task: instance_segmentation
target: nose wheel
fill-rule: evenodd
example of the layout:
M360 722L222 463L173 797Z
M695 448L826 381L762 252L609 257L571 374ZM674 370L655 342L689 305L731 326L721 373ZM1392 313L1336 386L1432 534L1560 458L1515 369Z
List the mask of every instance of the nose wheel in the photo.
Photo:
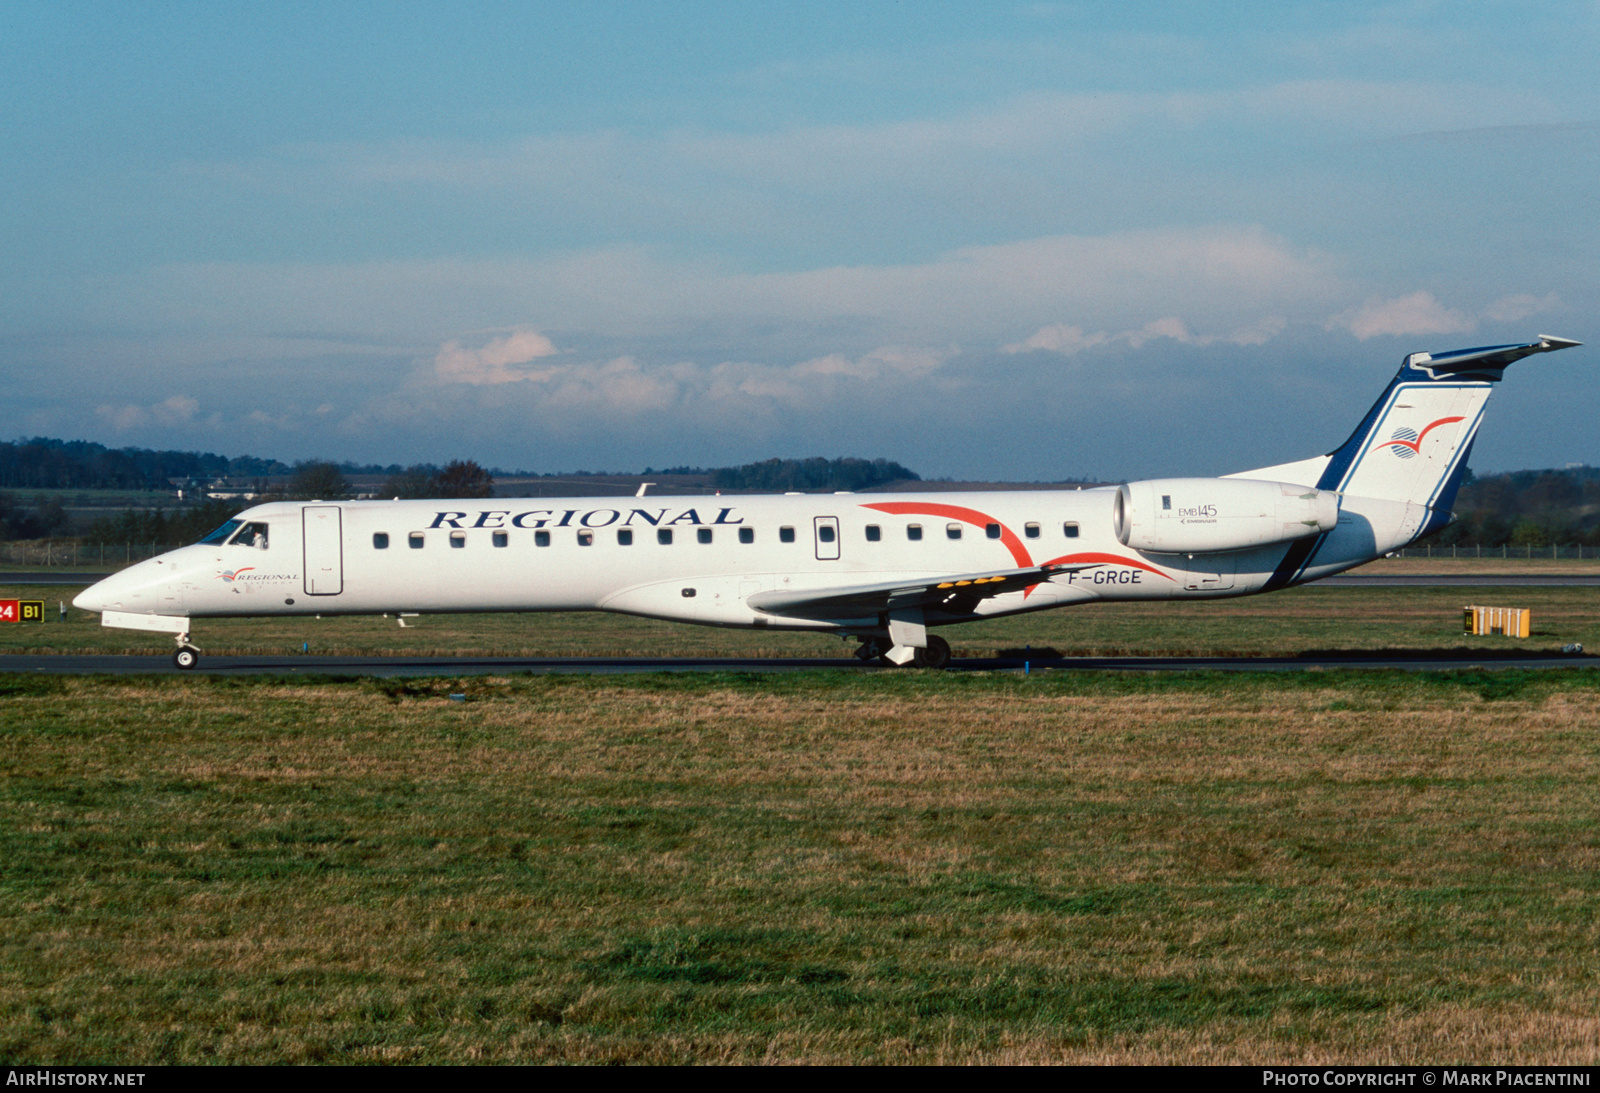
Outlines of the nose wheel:
M188 643L188 634L178 635L178 647L173 656L173 662L176 668L186 671L194 669L199 661L199 650Z

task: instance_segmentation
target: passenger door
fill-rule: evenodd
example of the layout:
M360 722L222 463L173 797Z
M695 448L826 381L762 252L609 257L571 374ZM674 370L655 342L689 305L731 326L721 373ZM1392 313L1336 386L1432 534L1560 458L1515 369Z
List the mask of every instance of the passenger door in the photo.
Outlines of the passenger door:
M340 506L304 506L303 511L304 574L305 591L309 595L334 595L342 592L342 519Z

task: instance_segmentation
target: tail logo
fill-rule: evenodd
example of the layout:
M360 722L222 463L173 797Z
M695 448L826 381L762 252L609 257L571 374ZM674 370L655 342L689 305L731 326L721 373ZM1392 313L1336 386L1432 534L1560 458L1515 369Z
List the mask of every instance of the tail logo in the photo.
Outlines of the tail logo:
M1388 447L1395 456L1404 459L1409 459L1420 453L1420 448L1428 433L1437 427L1464 420L1462 416L1453 416L1439 419L1429 424L1419 433L1407 427L1401 427L1393 433L1391 439L1374 446L1381 448Z

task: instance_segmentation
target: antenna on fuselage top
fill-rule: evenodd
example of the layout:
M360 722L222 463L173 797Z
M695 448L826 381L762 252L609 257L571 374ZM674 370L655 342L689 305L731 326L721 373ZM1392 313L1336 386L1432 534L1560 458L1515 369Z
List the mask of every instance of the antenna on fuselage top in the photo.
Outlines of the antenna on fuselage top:
M648 488L657 483L651 482L642 482L639 487L635 495L638 499L644 497Z

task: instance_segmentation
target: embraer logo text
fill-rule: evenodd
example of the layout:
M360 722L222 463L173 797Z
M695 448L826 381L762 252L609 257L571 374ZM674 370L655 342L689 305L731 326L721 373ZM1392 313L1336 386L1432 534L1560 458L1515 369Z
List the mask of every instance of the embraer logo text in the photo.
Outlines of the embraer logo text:
M462 521L470 519L467 512L438 512L429 528L497 528L510 527L532 529L570 527L601 528L613 525L634 527L635 521L653 526L692 525L736 525L744 523L743 518L729 519L733 508L719 508L715 519L703 520L695 508L686 509L669 519L666 515L673 510L663 508L654 510L637 508L626 511L606 508L585 510L531 510L513 514L513 510L480 510L473 521L464 525Z

